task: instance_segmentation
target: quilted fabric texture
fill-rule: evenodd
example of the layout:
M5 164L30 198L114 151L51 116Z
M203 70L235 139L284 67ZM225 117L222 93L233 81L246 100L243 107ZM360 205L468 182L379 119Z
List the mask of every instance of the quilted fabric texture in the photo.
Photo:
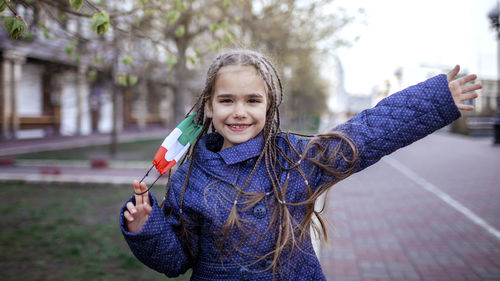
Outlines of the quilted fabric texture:
M189 238L190 243L179 236L179 205L182 187L186 177L188 162L180 167L172 177L170 190L165 200L165 209L161 210L155 197L150 193L153 211L140 233L128 233L123 215L125 204L120 213L120 223L123 234L133 253L144 264L171 277L184 273L189 268L193 269L192 280L273 280L272 272L267 270L270 260L259 258L273 250L277 232L273 231L266 232L275 204L279 204L271 191L271 184L263 163L260 164L245 191L268 194L251 209L238 204L239 215L249 222L245 231L235 230L229 235L228 245L240 242L237 252L231 247L224 248L220 254L215 244L217 231L223 225L228 216L236 195L235 186L242 186L255 164L256 159L263 147L263 139L261 135L244 143L222 150L223 138L216 132L203 137L196 148L193 168L185 194L182 212L189 220L187 226L192 234ZM359 171L373 164L386 155L421 138L450 123L460 116L449 91L445 75L439 75L388 97L372 108L364 111L335 129L349 136L354 142L359 151L359 158L355 168ZM311 239L307 239L299 249L284 251L279 273L274 276L276 280L325 280L324 276L312 246ZM285 201L290 202L299 202L306 199L305 181L297 172L292 171ZM307 176L307 180L313 188L332 181L331 176L325 174L308 160L300 164ZM287 154L292 155L294 149L302 152L310 139L288 135L293 148L285 141L286 136L282 134L276 138L276 142ZM295 220L299 221L306 215L304 207L288 207ZM332 137L327 144L333 147L338 143L338 139ZM338 170L348 165L338 161L333 164ZM286 176L282 174L281 183L285 181ZM163 211L171 215L165 216ZM133 197L128 200L135 202Z

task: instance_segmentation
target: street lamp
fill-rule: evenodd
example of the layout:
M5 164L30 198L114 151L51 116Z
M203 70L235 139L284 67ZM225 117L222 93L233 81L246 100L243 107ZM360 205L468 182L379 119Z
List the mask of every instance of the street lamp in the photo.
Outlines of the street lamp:
M496 29L497 33L497 46L498 50L497 57L498 70L497 99L497 114L496 118L494 122L494 144L500 144L500 6L498 3L497 6L491 10L488 14L492 27Z

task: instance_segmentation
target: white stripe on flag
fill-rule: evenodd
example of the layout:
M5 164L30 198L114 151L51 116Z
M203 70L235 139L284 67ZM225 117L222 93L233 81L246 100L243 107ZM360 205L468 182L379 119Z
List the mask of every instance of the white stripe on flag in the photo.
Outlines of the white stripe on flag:
M168 147L166 147L167 149L167 151L165 155L165 159L168 161L173 161L178 154L178 153L184 149L184 146L176 140L175 142Z
M169 152L171 150L170 147L170 146L174 144L178 139L182 133L182 131L178 128L176 127L164 140L161 146L165 147Z
M175 159L176 163L178 163L180 159L185 153L189 148L190 147L190 143L188 142L182 150L176 155Z

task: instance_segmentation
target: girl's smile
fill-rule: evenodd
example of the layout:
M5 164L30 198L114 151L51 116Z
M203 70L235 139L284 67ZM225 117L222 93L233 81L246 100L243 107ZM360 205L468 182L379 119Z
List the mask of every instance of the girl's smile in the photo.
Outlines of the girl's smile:
M253 66L242 66L232 65L223 67L218 72L213 91L212 98L206 104L207 117L212 119L213 124L215 128L224 138L223 149L245 142L259 134L264 127L266 120L266 114L268 106L267 89L266 84Z

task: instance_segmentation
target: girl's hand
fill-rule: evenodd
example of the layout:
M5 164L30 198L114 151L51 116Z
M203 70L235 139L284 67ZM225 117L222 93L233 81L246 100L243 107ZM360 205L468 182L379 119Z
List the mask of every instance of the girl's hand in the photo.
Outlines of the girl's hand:
M134 185L135 197L136 205L134 206L132 202L126 203L127 210L124 211L124 216L127 222L127 227L129 232L136 233L140 232L140 231L152 212L152 208L150 204L149 195L147 192L141 195L136 195L139 193L144 192L148 189L144 182L139 183L137 180L134 180L133 185Z
M478 97L478 94L472 91L474 91L482 88L482 85L478 83L470 84L465 84L476 79L478 77L474 74L469 75L456 79L455 80L456 75L460 72L460 68L458 64L447 76L448 85L455 103L459 110L464 110L471 111L475 108L471 105L460 104L461 102L474 99Z

